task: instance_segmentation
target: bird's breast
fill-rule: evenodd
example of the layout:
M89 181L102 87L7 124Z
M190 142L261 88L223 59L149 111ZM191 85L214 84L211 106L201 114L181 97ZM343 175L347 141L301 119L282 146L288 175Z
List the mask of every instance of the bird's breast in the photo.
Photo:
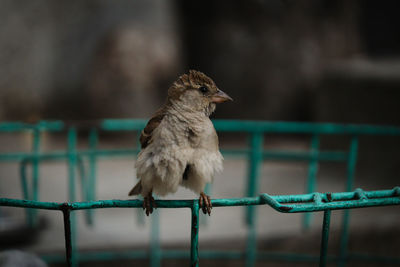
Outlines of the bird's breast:
M196 149L203 149L207 150L211 152L219 150L218 149L218 137L216 133L215 129L211 121L209 119L194 127L189 129L189 142L191 146L192 147Z

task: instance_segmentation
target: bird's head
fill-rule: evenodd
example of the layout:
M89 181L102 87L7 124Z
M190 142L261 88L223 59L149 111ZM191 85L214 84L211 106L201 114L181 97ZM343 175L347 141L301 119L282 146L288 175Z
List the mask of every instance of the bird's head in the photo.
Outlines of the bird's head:
M234 100L216 86L213 80L200 71L190 70L188 74L181 75L168 90L168 99L176 104L194 111L203 112L208 116L215 110L216 103L220 103Z

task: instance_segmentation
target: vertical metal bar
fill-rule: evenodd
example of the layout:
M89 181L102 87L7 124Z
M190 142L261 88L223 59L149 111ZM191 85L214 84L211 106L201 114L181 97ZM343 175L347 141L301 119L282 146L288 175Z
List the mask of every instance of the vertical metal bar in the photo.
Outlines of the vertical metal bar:
M20 162L20 174L22 189L24 199L28 200L31 199L31 198L28 186L28 182L26 176L26 166L28 161L25 159ZM34 225L33 213L34 209L25 209L27 223L29 227L33 227Z
M75 172L77 161L76 149L77 137L76 129L72 127L71 127L68 132L68 165L69 185L69 200L71 201L75 201L76 197L75 196Z
M191 228L191 258L190 256L191 262L191 266L194 267L198 267L199 265L198 246L199 226L199 201L197 200L193 200L193 204L191 208L192 215Z
M79 176L81 184L81 197L83 201L89 201L89 197L87 193L88 182L87 180L84 163L84 159L80 156L77 156L77 164Z
M138 225L143 226L145 225L145 218L144 214L146 214L140 209L135 209L137 221ZM139 199L143 200L143 197L139 195L138 198Z
M39 180L38 182L39 176L39 159L40 139L40 133L38 129L35 129L33 133L33 146L32 148L34 157L33 160L32 170L33 178L33 200L38 200L38 186Z
M92 128L89 135L89 141L90 157L89 162L90 160L90 181L89 186L90 186L89 190L90 194L90 200L95 200L96 198L96 169L97 171L96 151L98 143L98 133L96 128Z
M76 148L77 136L76 129L72 127L71 127L68 132L68 165L69 185L69 199L71 202L75 201L76 197L75 196L75 172L77 161Z
M28 186L26 176L26 166L27 162L26 160L22 160L20 163L20 174L22 189L24 199L28 200L29 199L30 199L28 188Z
M65 243L66 253L66 258L67 264L68 266L72 266L72 250L71 233L71 229L70 212L69 208L67 204L65 204L62 209L64 222Z
M306 193L310 193L315 192L316 188L316 177L318 169L318 160L319 140L319 136L317 135L313 135L311 141L311 148L312 158L309 163L308 175L306 185ZM304 213L303 218L303 229L306 229L305 230L310 228L312 214L310 213Z
M358 142L358 136L353 136L351 140L349 152L348 156L347 177L346 187L346 191L352 191L354 180L355 171L357 158ZM338 266L343 267L346 265L349 234L350 212L349 210L345 210L343 216L341 236L339 257Z
M252 220L248 226L248 232L246 244L245 266L248 267L252 267L255 265L256 257L257 244L256 235L256 220Z
M258 192L258 185L260 172L262 161L263 145L264 141L262 132L256 132L252 134L250 141L250 149L248 173L248 178L247 197L254 197ZM257 247L256 240L256 217L255 206L248 206L246 219L248 227L248 231L246 253L246 266L250 267L254 266L256 258L256 251Z
M160 221L159 211L155 209L151 217L151 230L150 259L150 266L153 267L157 267L161 265L161 257L160 244L159 235L160 231L159 226L160 228L159 219Z
M96 200L96 180L97 162L96 151L98 143L98 133L96 128L92 128L90 131L89 136L89 148L90 152L89 159L89 178L87 186L87 193L89 200ZM90 209L89 211L88 209L88 220L89 224L93 224L94 209Z
M261 166L262 161L263 143L263 133L259 132L255 132L251 135L250 144L250 150L248 170L248 180L247 193L247 197L252 197L256 196L258 189L258 183ZM248 224L252 224L254 213L254 209L257 207L252 206L248 206L247 211L247 215L246 220Z
M320 252L320 261L319 266L321 267L326 267L327 257L328 242L329 236L330 220L331 214L331 210L327 210L325 211L324 212L323 222L322 231L321 245Z
M38 200L39 192L39 165L40 141L40 133L39 129L34 129L33 134L33 141L32 150L33 154L32 171L32 193L29 195L31 196L33 200L37 201ZM37 209L32 209L31 214L32 226L35 226L37 222L36 218L37 216Z
M79 174L81 189L81 199L84 201L88 201L92 200L90 199L89 184L90 183L88 174L85 169L85 164L83 156L77 155L77 166ZM86 223L89 225L93 225L93 222L91 214L93 213L94 209L86 209L85 211L85 215Z
M68 131L68 164L69 186L69 201L74 202L76 198L75 189L75 172L77 164L77 155L76 151L77 139L77 133L75 128L71 127ZM74 213L70 215L71 247L72 252L75 256L71 258L71 262L72 266L76 266L78 264L77 260L76 241L76 217Z
M354 178L356 166L357 157L358 145L358 136L353 136L351 140L349 153L348 156L347 178L346 189L346 191L351 191L353 190Z

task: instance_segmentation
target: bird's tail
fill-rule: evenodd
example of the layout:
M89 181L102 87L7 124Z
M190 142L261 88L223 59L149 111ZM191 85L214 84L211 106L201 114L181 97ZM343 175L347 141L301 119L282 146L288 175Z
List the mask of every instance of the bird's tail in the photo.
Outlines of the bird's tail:
M129 196L135 195L139 195L141 193L142 189L141 180L139 180L137 184L133 187L129 193Z

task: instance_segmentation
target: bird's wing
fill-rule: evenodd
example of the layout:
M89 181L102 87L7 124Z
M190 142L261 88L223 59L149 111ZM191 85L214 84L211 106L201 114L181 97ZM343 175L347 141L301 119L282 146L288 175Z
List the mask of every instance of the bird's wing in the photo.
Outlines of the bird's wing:
M158 127L165 115L165 113L164 108L160 108L148 122L146 126L142 131L140 137L141 149L143 149L147 147L151 141L152 134L154 130Z

